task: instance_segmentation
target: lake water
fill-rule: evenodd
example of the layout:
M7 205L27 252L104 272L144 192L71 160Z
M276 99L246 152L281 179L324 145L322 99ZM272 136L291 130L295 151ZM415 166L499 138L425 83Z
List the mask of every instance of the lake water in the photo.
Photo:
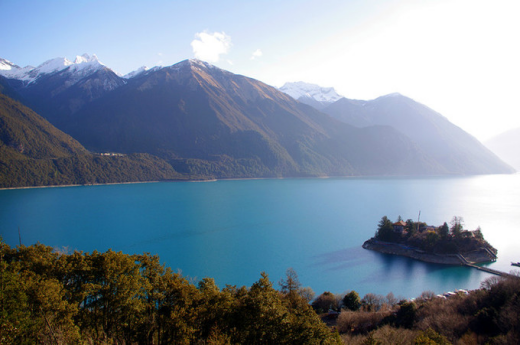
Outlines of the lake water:
M490 275L471 268L436 265L368 251L361 248L363 242L374 235L378 222L384 214L394 221L399 216L416 220L421 210L421 220L436 226L450 220L454 216L463 216L467 229L474 229L480 225L486 239L498 249L499 260L489 266L507 272L511 271L510 261L520 261L520 174L465 177L418 178L359 178L243 180L208 182L178 182L8 190L0 190L0 233L6 244L17 246L19 227L23 244L28 245L38 242L54 247L89 252L111 249L129 254L148 252L159 255L166 265L194 279L213 277L222 288L225 284L249 286L260 278L260 272L266 271L276 286L288 267L294 268L304 286L309 286L318 294L327 291L338 293L354 289L362 295L371 292L385 295L390 292L403 297L416 297L425 289L440 293L460 288L475 289Z

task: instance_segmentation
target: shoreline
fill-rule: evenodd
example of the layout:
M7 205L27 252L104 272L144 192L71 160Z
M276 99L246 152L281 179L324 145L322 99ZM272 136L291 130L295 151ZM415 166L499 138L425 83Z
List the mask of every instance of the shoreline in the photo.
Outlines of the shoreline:
M80 184L52 185L34 186L10 187L4 188L0 188L0 191L5 190L34 189L32 188L48 188L71 187L94 186L114 185L127 184L154 183L181 182L206 182L229 181L254 180L270 180L293 179L308 178L312 179L314 178L318 179L339 178L362 177L364 176L333 176L335 177L327 176L326 177L320 176L309 176L307 177L260 177L238 178L211 178L205 179L203 178L179 179L157 180L149 181L116 182L104 183Z
M419 178L454 177L481 176L483 174L478 174L476 175L469 175L465 176L459 175L424 175L420 176L414 175L356 175L334 176L323 175L317 176L304 176L282 177L256 177L234 178L212 178L204 179L202 178L158 180L144 181L118 182L103 183L81 184L52 185L34 186L8 187L0 188L0 191L5 190L31 189L36 188L47 188L70 187L93 186L128 184L153 183L172 182L206 182L229 181L252 180L272 180L295 179L318 179L322 180L339 178L343 179L358 178L408 178L412 177ZM509 174L488 174L491 175L520 175L520 172Z
M363 243L362 247L365 249L375 251L381 253L406 257L425 262L438 264L462 266L470 264L475 264L492 262L494 261L484 249L466 253L448 254L442 254L428 253L417 248L396 243L379 241L372 238Z
M5 190L18 190L22 189L51 188L72 187L95 186L113 185L128 184L152 183L157 183L162 182L164 181L135 181L131 182L118 182L104 183L82 184L78 184L56 185L33 186L14 187L0 188L0 191Z

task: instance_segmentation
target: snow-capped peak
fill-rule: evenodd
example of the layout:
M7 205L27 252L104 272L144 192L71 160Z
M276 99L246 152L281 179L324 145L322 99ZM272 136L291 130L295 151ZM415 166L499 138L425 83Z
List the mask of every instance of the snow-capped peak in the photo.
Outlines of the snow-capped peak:
M342 98L344 98L336 92L333 87L322 87L318 85L302 82L288 82L283 85L279 90L287 94L293 98L297 100L301 98L310 98L322 103L332 103Z
M35 68L31 66L29 66L22 68L4 59L0 59L0 75L9 78L21 80L29 84L33 82L41 76L45 74L49 74L59 72L64 70L70 67L70 72L76 75L76 77L83 77L92 73L105 66L98 60L96 55L89 56L87 53L80 56L77 56L74 62L72 62L66 58L55 58L47 61Z
M0 70L2 70L6 71L15 69L19 69L21 68L8 60L0 58Z
M74 64L78 64L91 62L95 62L100 63L96 55L94 54L91 56L85 53L86 54L76 56L76 58L74 62Z
M32 66L27 66L23 68L15 64L8 60L0 58L0 75L9 78L19 79L22 76L34 69L34 67Z
M35 77L36 77L42 74L47 74L62 70L69 66L73 64L71 61L66 58L56 58L54 59L48 60L37 67L29 73Z

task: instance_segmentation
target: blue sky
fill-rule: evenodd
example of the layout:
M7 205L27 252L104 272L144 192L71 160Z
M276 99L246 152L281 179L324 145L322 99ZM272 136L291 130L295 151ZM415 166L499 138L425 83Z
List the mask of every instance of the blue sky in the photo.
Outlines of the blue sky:
M110 1L54 1L0 0L0 56L22 66L39 64L51 58L65 57L71 60L84 53L95 54L104 64L120 73L125 74L142 66L171 65L188 58L198 57L229 71L248 76L278 87L287 81L302 81L335 87L338 92L348 98L371 99L388 93L399 92L429 106L481 140L520 125L520 105L516 98L520 93L520 47L520 20L520 2L516 0L419 0L223 1L138 1L124 0Z

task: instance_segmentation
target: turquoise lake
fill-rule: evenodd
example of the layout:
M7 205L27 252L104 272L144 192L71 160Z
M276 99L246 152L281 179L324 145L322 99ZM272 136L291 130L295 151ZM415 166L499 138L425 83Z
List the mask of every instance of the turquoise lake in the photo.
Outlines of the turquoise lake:
M411 298L426 290L442 293L460 288L473 289L491 275L471 268L436 265L368 251L360 248L364 241L374 235L379 220L384 214L394 221L399 215L416 220L420 211L420 220L437 226L455 216L463 216L466 228L472 230L480 225L486 239L498 250L499 260L487 266L507 272L512 270L511 261L520 261L520 174L463 177L399 178L340 178L318 179L228 180L212 182L175 182L6 190L0 190L0 234L7 244L14 246L19 244L18 228L25 246L39 242L55 248L88 252L111 249L129 254L146 252L159 255L163 263L195 281L205 277L213 277L219 286L232 285L249 286L260 278L260 272L265 271L276 285L290 266L295 269L303 286L309 286L318 294L327 291L338 293L354 290L363 295L369 292L385 295L391 291L397 296Z

